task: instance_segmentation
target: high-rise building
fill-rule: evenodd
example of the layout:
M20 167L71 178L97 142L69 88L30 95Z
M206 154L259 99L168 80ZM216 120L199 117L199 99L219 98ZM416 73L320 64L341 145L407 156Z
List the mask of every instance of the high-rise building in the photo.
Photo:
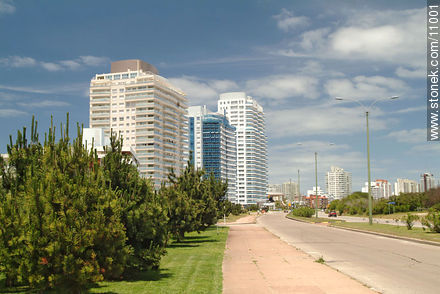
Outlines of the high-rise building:
M267 182L267 139L265 133L265 121L263 109L252 97L248 96L243 92L222 93L218 102L218 112L226 115L231 125L236 127L237 157L237 203L244 204L255 204L266 200Z
M298 191L298 187L297 183L292 181L287 181L289 182L286 182L281 185L281 192L284 194L287 201L291 202L295 201L295 196L297 196Z
M430 190L431 189L436 188L436 183L433 174L429 173L425 173L421 175L420 184L420 192L425 192Z
M156 68L149 64L140 60L124 60L111 63L111 73L96 74L90 82L90 128L103 128L105 136L110 136L111 131L122 136L124 146L129 146L133 148L139 161L139 170L141 175L152 179L157 188L166 177L172 168L177 173L184 168L188 155L188 134L187 101L183 92L172 84L165 78L160 76Z
M330 171L326 174L326 183L327 193L332 196L336 199L340 199L347 196L351 194L352 190L352 177L350 172L346 172L341 168L332 166Z
M278 192L282 193L281 190L282 192L281 184L269 184L268 187L268 192Z
M373 198L376 199L384 198L388 198L392 195L392 191L391 184L386 180L377 179L376 181L372 182L371 183L371 193ZM368 182L365 182L364 188L363 186L362 188L362 192L367 193L368 193Z
M213 173L216 178L228 182L228 200L236 204L236 176L237 172L235 127L231 126L225 116L218 114L208 114L203 118L202 125L202 130L203 136L202 140L203 158L203 166L207 173Z
M190 155L192 156L191 161L195 168L200 169L203 167L203 161L202 138L202 122L204 117L208 112L206 106L192 106L188 108L189 126L189 149L192 154Z
M204 168L208 174L212 172L216 178L228 182L228 192L227 196L229 201L236 202L236 146L235 127L232 126L224 115L217 113L208 113L206 106L193 106L188 108L189 124L190 151L193 155L192 159L194 166L198 169Z
M402 179L398 178L396 183L394 185L394 193L395 195L399 195L402 193L416 193L420 191L419 186L419 184L415 181L407 179Z

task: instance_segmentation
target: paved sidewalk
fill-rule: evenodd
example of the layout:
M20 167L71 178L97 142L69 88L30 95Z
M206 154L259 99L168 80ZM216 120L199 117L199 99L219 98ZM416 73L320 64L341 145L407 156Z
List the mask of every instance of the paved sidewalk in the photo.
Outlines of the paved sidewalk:
M230 227L223 264L223 293L228 294L237 293L241 294L250 293L254 294L263 293L305 293L309 294L322 293L345 293L349 294L376 293L354 280L323 264L316 263L311 257L299 250L289 245L257 224L253 224L256 216L249 216L239 220Z

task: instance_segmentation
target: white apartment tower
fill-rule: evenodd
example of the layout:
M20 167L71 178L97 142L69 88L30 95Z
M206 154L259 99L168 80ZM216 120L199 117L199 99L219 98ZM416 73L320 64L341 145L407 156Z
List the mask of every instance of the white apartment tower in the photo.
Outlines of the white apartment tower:
M407 179L402 179L398 178L396 183L394 185L394 193L395 195L399 195L402 193L416 193L420 192L419 185L416 181L411 180Z
M335 197L335 199L340 199L347 196L351 194L352 190L352 178L351 173L345 171L341 168L332 166L330 171L326 174L326 186L328 194Z
M206 105L202 106L192 106L188 108L188 115L190 123L189 126L189 141L190 143L189 150L193 152L192 157L192 161L196 169L203 169L203 137L202 125L203 119L208 113Z
M376 199L384 198L388 198L392 195L392 191L391 184L386 180L380 179L375 180L377 181L371 182L371 193L373 198ZM363 186L361 190L361 191L365 193L368 193L368 182L365 182L364 188Z
M183 92L174 86L166 79L160 76L154 66L140 60L124 60L111 63L111 73L96 74L90 82L90 128L103 128L106 136L110 136L111 131L122 136L124 145L133 148L139 161L139 170L141 175L152 179L156 187L166 178L172 168L177 174L184 167L188 154L187 101Z
M221 94L218 102L218 112L225 115L232 126L236 127L237 161L237 171L236 184L237 190L236 197L236 203L247 205L266 200L267 184L267 139L265 133L265 121L263 109L252 97L248 96L243 92L232 92Z

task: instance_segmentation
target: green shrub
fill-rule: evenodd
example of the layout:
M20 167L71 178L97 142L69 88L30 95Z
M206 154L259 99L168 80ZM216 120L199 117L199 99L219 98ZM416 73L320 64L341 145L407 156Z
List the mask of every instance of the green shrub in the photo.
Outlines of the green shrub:
M440 212L438 212L430 211L427 216L425 216L422 220L422 224L427 227L433 232L440 233Z
M411 230L413 226L415 221L419 219L420 218L416 215L415 215L408 213L407 215L402 217L402 221L405 222L408 230Z
M292 210L292 214L295 216L304 217L308 217L308 218L312 217L315 213L315 210L309 207L300 207Z

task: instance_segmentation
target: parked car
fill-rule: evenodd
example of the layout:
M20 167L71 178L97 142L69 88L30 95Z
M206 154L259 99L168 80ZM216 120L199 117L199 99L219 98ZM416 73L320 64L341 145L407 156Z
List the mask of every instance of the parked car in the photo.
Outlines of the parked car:
M336 211L331 211L330 213L329 211L328 217L337 217L337 215Z

